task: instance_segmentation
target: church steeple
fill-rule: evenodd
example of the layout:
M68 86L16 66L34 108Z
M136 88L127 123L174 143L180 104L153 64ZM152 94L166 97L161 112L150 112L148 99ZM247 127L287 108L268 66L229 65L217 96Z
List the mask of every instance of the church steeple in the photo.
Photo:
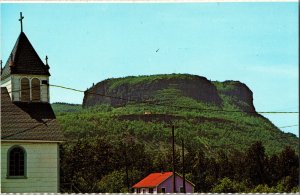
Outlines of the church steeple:
M2 83L1 86L5 86L5 83L11 83L9 87L6 86L9 92L13 101L40 101L49 102L49 90L47 85L50 75L48 61L45 65L40 58L25 34L23 31L23 21L24 17L21 11L19 20L21 25L21 31L19 36L1 73L1 79ZM27 87L31 90L26 90ZM9 90L12 90L11 93Z
M34 49L24 32L21 32L10 55L9 59L8 59L4 68L1 76L1 80L5 79L6 78L12 74L29 74L44 75L51 76L47 67L42 61Z

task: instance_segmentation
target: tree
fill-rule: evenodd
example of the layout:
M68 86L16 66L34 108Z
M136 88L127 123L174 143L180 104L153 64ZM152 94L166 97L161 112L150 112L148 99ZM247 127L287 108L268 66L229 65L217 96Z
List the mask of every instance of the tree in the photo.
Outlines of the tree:
M204 152L200 149L194 148L193 149L188 147L187 146L188 152L185 157L187 159L184 161L188 162L186 168L186 173L191 173L192 177L192 181L194 181L195 187L195 191L198 192L206 192L210 190L210 186L207 186L205 182L207 167L208 164L207 159Z
M278 163L279 175L280 178L284 178L288 176L290 176L289 181L290 182L292 186L297 186L299 181L299 160L298 156L295 151L290 147L285 147L285 148L279 155Z
M222 178L226 177L233 178L233 168L225 152L223 151L225 150L219 150L218 153L217 158L217 162L219 166L219 177Z
M276 189L270 187L266 184L261 184L257 185L253 190L252 188L251 193L272 193L277 192Z
M245 171L245 167L246 161L247 161L245 152L242 152L237 150L233 150L230 154L229 159L233 174L233 179L238 181L239 180L244 180L244 181L248 179Z
M276 187L276 191L279 192L283 193L284 192L291 192L293 188L294 187L295 187L297 186L294 186L293 182L293 180L291 176L288 176L279 181Z
M252 144L248 150L246 152L246 156L245 167L246 177L250 180L252 184L256 186L256 185L265 183L267 175L265 170L267 162L267 157L265 154L265 150L262 144L262 142L257 142L253 144Z
M66 182L71 183L82 192L95 192L96 186L99 179L113 170L115 160L113 160L113 146L104 139L99 137L94 138L89 138L81 139L74 143L66 143L63 147L64 155L61 161L61 166L64 171L62 181Z
M221 179L218 185L217 185L212 188L212 192L215 193L234 193L239 192L236 187L235 183L227 177L226 177L222 179Z
M126 176L124 171L114 171L103 177L102 178L98 183L99 192L104 193L112 193L129 192L125 184Z
M268 181L266 181L269 186L273 186L277 185L277 184L281 177L280 174L281 170L280 172L279 162L279 158L277 154L273 154L269 159L267 167L267 172L269 176L268 177Z

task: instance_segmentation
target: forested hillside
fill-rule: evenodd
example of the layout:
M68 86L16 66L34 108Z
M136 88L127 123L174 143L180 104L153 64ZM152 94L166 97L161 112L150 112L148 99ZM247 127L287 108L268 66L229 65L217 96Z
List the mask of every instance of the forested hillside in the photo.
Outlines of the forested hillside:
M77 105L57 104L53 106L59 122L68 141L62 145L61 150L62 166L61 175L62 188L66 191L71 190L64 183L72 183L79 192L122 192L131 191L130 187L151 172L171 171L171 126L175 125L176 161L176 172L182 172L181 158L181 144L183 139L185 146L186 177L194 183L196 192L268 192L295 191L298 181L298 139L295 135L282 132L267 119L255 112L251 90L243 84L235 81L219 82L212 82L203 77L188 75L157 75L153 76L130 77L104 80L86 91L83 110Z

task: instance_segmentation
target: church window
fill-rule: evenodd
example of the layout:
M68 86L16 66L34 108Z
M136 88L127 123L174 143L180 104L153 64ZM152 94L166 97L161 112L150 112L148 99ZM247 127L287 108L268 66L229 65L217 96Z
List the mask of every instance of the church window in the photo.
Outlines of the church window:
M15 177L25 176L25 161L26 155L25 150L21 147L17 146L13 146L8 152L8 176L17 176Z
M30 88L29 79L27 78L22 78L21 81L21 101L30 101Z
M32 101L40 101L40 95L41 97L40 91L41 93L40 86L40 80L36 78L33 78L31 82L32 96Z

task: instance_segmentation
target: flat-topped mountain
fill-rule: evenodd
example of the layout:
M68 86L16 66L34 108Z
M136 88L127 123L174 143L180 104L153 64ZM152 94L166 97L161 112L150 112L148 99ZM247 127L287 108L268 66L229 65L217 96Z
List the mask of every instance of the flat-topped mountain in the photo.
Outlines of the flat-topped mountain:
M253 103L253 93L246 85L238 81L228 81L222 82L212 81L200 76L184 74L170 74L164 75L143 76L108 79L95 84L85 92L82 109L77 106L64 104L57 104L53 105L67 138L72 139L89 136L116 136L123 132L128 132L140 142L145 143L147 147L153 147L158 141L163 148L167 144L170 136L170 125L175 125L179 136L183 137L190 143L199 144L208 151L212 151L216 148L225 147L226 151L235 150L242 151L254 142L259 141L263 142L267 153L271 154L280 152L285 146L289 146L297 150L298 138L290 133L284 133L266 118L256 112Z
M164 75L141 76L110 79L105 80L98 83L86 91L83 102L83 107L89 107L98 104L108 104L114 107L118 107L123 106L131 102L135 102L139 103L144 102L163 102L178 101L178 99L183 98L192 100L220 108L224 107L225 101L221 98L224 96L232 101L233 104L238 108L244 111L255 112L255 109L253 105L253 95L251 90L244 84L237 81L213 82L203 77L195 75L181 74L168 74ZM118 98L110 98L112 97L120 97Z

